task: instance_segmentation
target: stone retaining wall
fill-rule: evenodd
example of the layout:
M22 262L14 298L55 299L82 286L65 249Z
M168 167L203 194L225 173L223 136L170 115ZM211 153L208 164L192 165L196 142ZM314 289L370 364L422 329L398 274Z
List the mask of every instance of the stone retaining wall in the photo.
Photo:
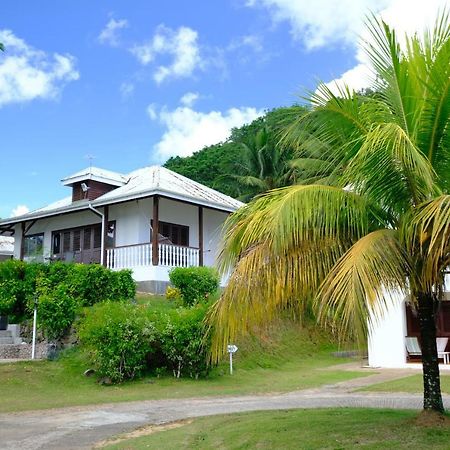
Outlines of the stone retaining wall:
M0 346L0 359L31 359L32 349L32 344L10 344ZM48 344L44 343L40 343L36 345L36 350L35 355L36 359L43 359L47 358L48 354Z

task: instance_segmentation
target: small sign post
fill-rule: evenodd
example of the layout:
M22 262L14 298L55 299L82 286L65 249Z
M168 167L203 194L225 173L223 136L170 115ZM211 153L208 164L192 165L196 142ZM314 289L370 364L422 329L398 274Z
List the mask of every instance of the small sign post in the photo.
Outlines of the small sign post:
M32 342L32 354L31 359L33 360L35 359L36 341L36 335L37 329L36 331L37 325L37 305L38 307L37 298L37 294L34 294L34 304L33 323Z
M229 353L230 363L230 375L234 374L233 373L233 353L235 353L238 349L237 345L231 344L227 346L227 349Z

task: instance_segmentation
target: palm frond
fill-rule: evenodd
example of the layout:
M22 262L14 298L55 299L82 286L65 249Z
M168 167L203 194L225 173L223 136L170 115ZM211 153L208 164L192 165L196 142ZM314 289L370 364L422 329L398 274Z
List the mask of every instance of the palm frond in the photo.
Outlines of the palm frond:
M286 188L276 189L258 198L229 216L224 226L222 248L219 260L221 270L227 273L246 250L256 244L266 243L276 256L284 252L288 248L294 248L302 245L306 242L313 242L328 239L345 241L349 239L355 240L367 233L374 222L383 223L383 213L362 197L352 192L337 187L322 185L296 185Z
M325 278L314 301L314 305L320 321L325 324L332 324L339 332L340 336L349 336L357 338L362 344L367 336L368 327L371 319L375 320L381 317L395 292L401 291L406 292L407 286L407 278L410 271L410 264L406 253L400 244L395 230L381 229L368 234L355 243L340 259Z
M415 119L420 101L416 94L416 81L411 73L410 67L400 47L395 31L386 24L382 19L373 16L367 22L367 27L371 38L364 43L365 50L371 61L375 74L375 78L374 87L380 94L387 105L389 105L392 112L392 120L396 121L398 125L402 127L407 134L412 137L414 135Z
M240 258L221 297L212 307L207 318L207 323L211 331L212 339L211 358L214 363L225 353L227 344L234 341L237 337L250 333L254 327L270 322L282 309L293 308L302 316L306 307L322 281L331 268L346 249L332 240L323 240L314 244L306 242L300 247L293 249L281 255L274 255L269 243L265 242L250 247Z
M400 213L406 211L414 204L419 204L435 193L435 174L428 160L410 139L402 127L395 123L385 123L374 126L366 136L360 150L350 163L344 175L343 185L351 184L358 192L366 194L382 204L386 205Z
M402 225L402 238L406 244L409 253L416 256L416 260L421 264L417 265L412 282L417 285L424 291L424 289L431 290L443 284L443 272L447 269L450 264L450 195L443 195L422 204L406 217Z
M418 135L417 144L428 158L438 174L440 183L446 188L450 188L448 177L450 170L449 138L450 108L450 19L448 11L437 20L434 29L426 34L426 39L420 40L417 37L411 40L408 53L408 57L411 67L411 72L414 72L422 91L418 93L423 101L418 122Z

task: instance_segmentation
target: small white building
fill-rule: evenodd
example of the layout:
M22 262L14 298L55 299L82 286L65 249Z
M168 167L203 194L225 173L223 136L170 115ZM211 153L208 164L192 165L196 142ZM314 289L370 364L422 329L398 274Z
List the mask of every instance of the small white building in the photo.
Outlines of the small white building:
M420 345L420 333L419 322L415 308L410 303L405 295L399 293L390 297L392 301L380 320L372 322L369 333L368 340L368 363L371 367L394 368L401 368L421 366L421 362L420 357L416 358L408 358L408 354L406 346L406 337L417 338ZM449 338L446 351L450 350L450 308L449 293L447 292L439 306L436 316L436 336L439 338ZM446 364L441 369L450 369L450 365Z
M221 227L229 214L242 206L241 202L160 166L152 166L136 170L126 175L93 167L83 170L63 179L62 183L71 189L71 195L45 207L17 217L0 220L0 235L15 237L14 257L19 259L48 261L57 260L85 263L99 263L114 270L126 268L131 269L140 289L152 292L163 292L169 280L168 273L171 268L203 265L214 266L218 251Z

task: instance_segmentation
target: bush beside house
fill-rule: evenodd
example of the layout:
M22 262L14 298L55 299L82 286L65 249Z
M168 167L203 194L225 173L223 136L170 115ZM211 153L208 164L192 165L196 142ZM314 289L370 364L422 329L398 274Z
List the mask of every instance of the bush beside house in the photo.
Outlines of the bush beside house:
M71 329L75 329L82 350L87 353L98 375L115 383L139 377L147 370L159 374L169 372L178 378L186 376L196 379L208 373L208 339L205 335L204 320L208 307L208 298L218 290L219 280L216 270L204 267L174 269L170 274L173 285L173 297L183 301L174 304L183 306L166 310L156 310L146 305L138 305L130 302L135 296L135 284L129 270L115 272L98 265L87 265L57 262L51 264L31 263L15 260L0 263L0 311L11 315L13 320L30 326L34 302L37 301L39 333L52 342L62 342Z
M67 333L81 308L108 300L117 301L132 300L135 295L135 283L129 270L115 272L95 264L88 265L57 262L51 264L37 263L28 263L17 260L11 260L0 263L0 313L10 315L10 322L19 323L31 318L35 300L38 302L38 325L48 340L58 340Z
M219 277L218 272L213 268L204 266L202 267L178 267L171 270L169 274L169 278L174 287L178 290L185 305L189 306L207 299L218 290L219 284Z
M175 377L189 376L196 379L207 374L208 344L204 337L204 318L208 308L208 304L200 304L190 308L179 308L164 312L152 310L145 305L138 305L106 302L85 310L84 315L77 324L78 332L82 349L86 350L98 374L102 377L107 377L113 382L120 382L138 377L146 369L159 374L170 370Z

